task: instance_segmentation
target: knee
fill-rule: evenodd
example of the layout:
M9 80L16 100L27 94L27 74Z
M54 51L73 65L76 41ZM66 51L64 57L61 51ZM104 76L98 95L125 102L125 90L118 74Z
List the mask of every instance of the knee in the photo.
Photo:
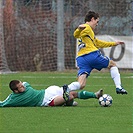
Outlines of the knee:
M110 60L108 67L109 68L116 66L116 63L112 60Z
M70 91L70 94L68 94L74 96L72 97L73 99L78 97L78 92L76 91Z
M80 89L82 90L85 86L85 84L81 84Z
M69 97L69 101L73 100L74 98L74 96L70 94Z

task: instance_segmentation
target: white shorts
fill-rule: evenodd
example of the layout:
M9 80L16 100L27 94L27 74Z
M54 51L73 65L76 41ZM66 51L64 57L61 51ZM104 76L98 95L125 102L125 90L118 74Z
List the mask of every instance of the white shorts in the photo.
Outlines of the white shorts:
M45 91L44 98L41 106L49 106L49 104L55 97L63 95L63 88L58 86L54 86L56 85L48 87Z

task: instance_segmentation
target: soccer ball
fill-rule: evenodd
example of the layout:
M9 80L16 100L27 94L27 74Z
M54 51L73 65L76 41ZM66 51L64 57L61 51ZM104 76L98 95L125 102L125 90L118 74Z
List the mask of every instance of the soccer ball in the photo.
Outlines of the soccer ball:
M110 107L112 104L113 99L109 94L106 94L102 95L99 99L99 104L103 107Z

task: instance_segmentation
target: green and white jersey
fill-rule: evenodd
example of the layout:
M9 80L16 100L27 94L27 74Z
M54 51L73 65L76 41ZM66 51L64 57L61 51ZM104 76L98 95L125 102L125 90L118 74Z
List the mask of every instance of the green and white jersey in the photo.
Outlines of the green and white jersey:
M41 106L42 102L43 102L45 90L37 90L33 89L29 83L25 82L23 82L24 88L25 86L25 91L21 93L14 93L14 92L9 95L4 101L0 101L0 107L23 107L30 106L28 107L37 106Z

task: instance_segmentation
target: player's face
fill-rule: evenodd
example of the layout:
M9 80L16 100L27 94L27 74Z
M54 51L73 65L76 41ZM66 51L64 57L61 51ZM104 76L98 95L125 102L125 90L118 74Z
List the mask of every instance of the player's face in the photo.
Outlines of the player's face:
M97 25L98 27L99 19L99 18L96 19L92 18L92 28L95 29L96 27Z
M16 85L18 93L21 93L25 91L25 88L21 81L20 80L19 84Z

